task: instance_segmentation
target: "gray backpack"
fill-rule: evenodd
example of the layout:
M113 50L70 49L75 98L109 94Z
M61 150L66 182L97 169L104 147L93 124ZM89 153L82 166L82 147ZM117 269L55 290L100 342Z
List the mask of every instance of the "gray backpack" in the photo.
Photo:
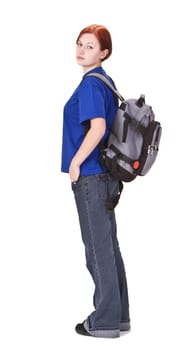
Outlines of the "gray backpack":
M125 100L104 75L97 73L90 73L89 76L95 76L101 79L114 93L119 99L121 103L116 112L112 126L109 131L109 135L105 144L101 146L100 160L102 165L116 178L121 181L129 182L135 179L137 175L144 176L149 171L156 159L158 153L160 140L161 136L162 128L159 122L155 120L155 116L151 106L146 104L144 95L141 95L139 99L131 99Z

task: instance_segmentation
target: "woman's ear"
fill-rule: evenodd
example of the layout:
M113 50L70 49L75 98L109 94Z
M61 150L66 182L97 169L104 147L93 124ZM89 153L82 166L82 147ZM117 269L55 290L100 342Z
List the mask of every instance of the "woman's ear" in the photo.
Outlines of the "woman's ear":
M101 60L105 59L109 52L109 50L107 49L103 50L102 49L102 53L100 58Z

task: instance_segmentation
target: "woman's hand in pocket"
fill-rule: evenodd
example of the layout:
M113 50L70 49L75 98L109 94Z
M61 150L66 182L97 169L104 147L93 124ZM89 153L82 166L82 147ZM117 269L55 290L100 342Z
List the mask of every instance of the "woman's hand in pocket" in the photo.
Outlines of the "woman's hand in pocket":
M73 159L72 161L69 168L69 174L71 182L76 182L78 179L80 175L80 166L78 164L77 165Z

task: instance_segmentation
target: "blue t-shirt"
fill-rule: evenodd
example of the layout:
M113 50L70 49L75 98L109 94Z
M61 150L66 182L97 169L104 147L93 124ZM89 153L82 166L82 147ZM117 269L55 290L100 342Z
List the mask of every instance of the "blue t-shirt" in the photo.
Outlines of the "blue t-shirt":
M106 119L106 131L102 141L106 139L114 117L117 107L117 102L111 90L99 78L86 76L92 72L96 72L104 74L106 77L110 79L106 74L102 67L97 67L84 74L83 78L79 85L65 105L64 108L63 120L62 149L61 172L69 172L69 167L72 159L82 143L85 136L85 131L84 124L97 117ZM80 166L80 175L86 176L106 172L106 171L101 165L99 161L99 147L97 146Z

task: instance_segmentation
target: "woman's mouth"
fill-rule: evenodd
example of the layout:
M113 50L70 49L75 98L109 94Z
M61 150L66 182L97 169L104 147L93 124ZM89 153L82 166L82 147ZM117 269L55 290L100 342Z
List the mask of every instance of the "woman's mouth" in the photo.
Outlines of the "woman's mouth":
M77 56L77 59L84 60L84 57L80 56Z

